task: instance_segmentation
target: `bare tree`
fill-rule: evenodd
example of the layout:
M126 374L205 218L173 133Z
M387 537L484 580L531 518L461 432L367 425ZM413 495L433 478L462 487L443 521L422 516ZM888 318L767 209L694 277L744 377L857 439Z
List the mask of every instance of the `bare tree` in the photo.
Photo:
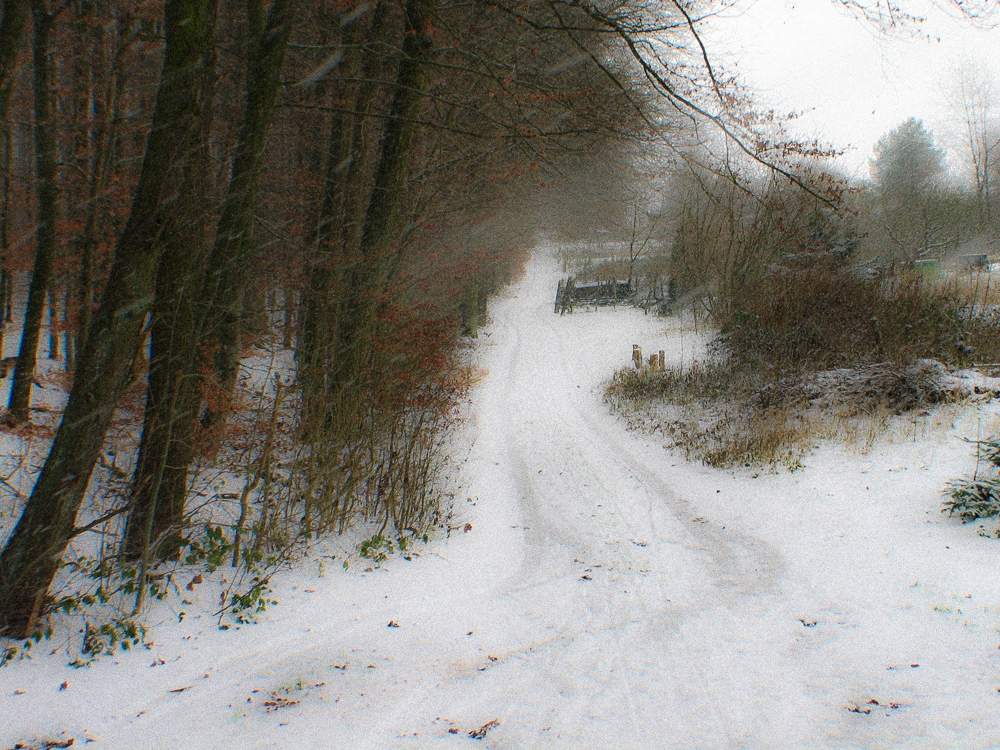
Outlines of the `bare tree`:
M993 82L994 76L986 64L965 58L957 67L947 97L950 109L961 125L961 149L965 169L968 173L975 192L978 228L981 233L992 226L993 179L1000 165L1000 114L997 110L997 90Z
M205 70L214 29L215 0L168 0L165 7L167 46L153 124L128 223L118 243L107 288L88 335L68 403L52 447L22 515L0 555L0 634L28 636L44 607L46 594L75 528L75 522L114 410L126 387L130 366L141 343L143 328L153 292L156 271L163 249L159 240L170 198L166 186L175 182L192 150L192 139L198 135L201 111L208 101Z
M49 293L53 275L53 266L58 241L56 231L58 190L56 161L57 147L54 124L52 120L52 67L50 59L50 36L55 17L49 11L44 0L32 0L33 42L34 145L38 208L38 224L35 259L28 296L19 354L10 393L8 419L13 425L28 421L31 385L35 375L37 351L46 298Z

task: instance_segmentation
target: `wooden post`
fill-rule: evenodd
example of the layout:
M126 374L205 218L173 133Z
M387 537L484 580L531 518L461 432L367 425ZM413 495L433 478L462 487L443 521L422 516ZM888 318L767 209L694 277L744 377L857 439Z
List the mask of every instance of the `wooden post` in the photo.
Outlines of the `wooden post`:
M637 344L633 344L633 361L635 366L637 370L641 370L643 362L641 346Z
M649 355L649 368L651 372L656 372L658 369L658 357L655 353Z
M665 353L662 349L658 353L658 368L661 372L665 370Z
M567 312L573 313L573 311L575 292L575 277L569 275L563 288L563 303L560 309L560 314Z

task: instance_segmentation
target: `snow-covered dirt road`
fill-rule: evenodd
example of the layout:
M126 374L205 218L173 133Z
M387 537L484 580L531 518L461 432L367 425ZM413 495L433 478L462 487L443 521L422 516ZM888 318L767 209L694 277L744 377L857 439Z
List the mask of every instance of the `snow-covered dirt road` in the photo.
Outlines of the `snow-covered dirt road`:
M939 493L944 480L972 470L969 449L956 436L997 425L994 406L955 414L956 426L913 425L913 439L889 440L870 453L826 445L793 474L718 471L686 464L649 437L628 432L601 401L602 383L629 360L633 342L678 362L702 355L701 337L631 308L555 316L551 309L559 268L541 253L524 279L496 300L477 357L486 374L475 390L463 446L452 534L417 549L412 561L396 555L381 568L344 570L317 554L275 582L278 604L258 625L222 632L211 618L176 600L158 608L148 651L103 658L87 669L71 670L57 654L0 669L0 747L48 737L90 739L94 748L450 748L479 746L498 748L1000 748L1000 584L1000 543L939 516Z

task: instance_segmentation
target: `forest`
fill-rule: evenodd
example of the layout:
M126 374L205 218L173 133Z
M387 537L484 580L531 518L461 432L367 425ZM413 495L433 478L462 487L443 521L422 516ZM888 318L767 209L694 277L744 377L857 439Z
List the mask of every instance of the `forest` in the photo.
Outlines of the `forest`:
M136 633L127 616L163 592L164 564L230 561L254 582L223 602L224 608L252 606L266 587L266 571L304 540L365 518L397 533L419 533L432 522L439 441L471 379L455 348L460 333L474 333L489 294L512 278L532 244L546 195L557 196L566 175L583 173L594 159L625 153L656 127L646 102L657 87L676 107L692 109L683 92L696 84L682 70L658 69L656 33L685 34L693 22L682 5L654 18L628 5L608 12L573 4L473 4L178 0L161 3L4 1L0 29L0 98L4 146L0 245L5 327L17 318L23 333L12 373L6 428L22 446L24 488L5 499L5 541L0 560L0 631L28 638L52 612L107 605L124 613L85 636L87 650ZM240 360L274 337L287 356L284 367L260 381L240 377ZM191 507L191 488L211 467L243 484ZM43 382L66 392L54 422L34 407ZM48 315L49 355L61 365L42 373L37 354ZM83 579L82 589L52 582Z

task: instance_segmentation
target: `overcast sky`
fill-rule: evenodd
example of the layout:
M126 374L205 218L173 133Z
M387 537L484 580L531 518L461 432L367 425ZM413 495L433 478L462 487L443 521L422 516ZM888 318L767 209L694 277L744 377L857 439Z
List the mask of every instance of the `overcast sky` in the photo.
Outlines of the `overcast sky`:
M1000 72L1000 29L982 31L935 11L921 28L922 38L886 38L835 7L833 0L748 0L715 22L710 41L717 57L724 57L746 83L751 85L762 102L779 111L796 110L804 113L795 126L796 134L807 138L820 137L847 151L841 161L849 172L866 178L868 161L877 138L911 116L925 120L943 146L947 146L947 113L944 105L945 89L963 56ZM926 6L911 1L914 10L927 10Z

